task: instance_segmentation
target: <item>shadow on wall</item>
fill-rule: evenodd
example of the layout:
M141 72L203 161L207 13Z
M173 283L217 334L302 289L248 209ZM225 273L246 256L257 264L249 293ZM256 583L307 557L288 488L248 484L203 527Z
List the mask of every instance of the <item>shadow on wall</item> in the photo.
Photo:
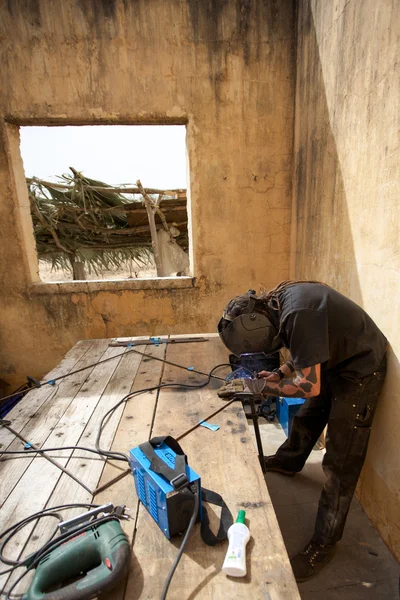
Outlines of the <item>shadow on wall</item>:
M384 388L380 398L371 434L368 452L372 457L381 456L377 469L375 462L367 458L357 488L357 495L363 507L383 539L396 558L400 561L400 535L399 506L400 498L397 485L399 471L397 459L390 461L384 460L385 456L395 456L399 453L394 446L398 437L399 418L397 408L394 404L392 390L395 382L400 382L400 360L389 346L388 357L388 374L386 378ZM396 465L395 470L392 464Z
M334 136L331 128L324 81L310 0L299 3L296 106L295 143L295 168L293 186L293 198L295 205L296 244L294 249L295 255L295 278L321 280L349 296L357 303L362 304L362 299L357 270L345 189Z
M336 26L335 37L329 46L323 46L327 57L324 65L330 88L335 94L335 98L328 97L332 109L329 114L326 88L313 16L311 0L303 0L299 5L295 139L295 169L293 185L293 218L297 239L292 251L295 255L294 277L323 280L363 306L353 234L360 239L356 249L364 254L368 249L368 238L362 241L358 229L361 225L354 210L350 219L349 211L353 206L349 205L342 173L346 172L354 199L367 171L357 173L356 168L361 168L365 148L359 139L354 138L354 155L347 153L347 163L340 164L335 136L343 143L346 135L356 135L360 128L346 131L345 110L353 110L355 119L358 115L345 95L351 88L360 63L354 60L345 72L339 55L329 54L329 49L336 48L343 50L345 40L349 46L351 26L355 35L362 31L363 15L357 17L357 21L347 27L345 14ZM400 362L391 347L388 352L388 373L372 430L368 454L358 486L357 493L369 517L390 549L396 556L400 557L400 527L398 520L400 502L399 471L397 459L400 416L397 400L400 377ZM365 144L371 144L372 134L364 139ZM330 23L324 22L325 30L329 31Z

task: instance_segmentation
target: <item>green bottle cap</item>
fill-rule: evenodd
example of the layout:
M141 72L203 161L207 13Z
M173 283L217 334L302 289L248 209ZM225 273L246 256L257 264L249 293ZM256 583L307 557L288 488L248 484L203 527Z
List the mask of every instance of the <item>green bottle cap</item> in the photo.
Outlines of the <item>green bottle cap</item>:
M237 523L245 524L245 518L246 512L244 510L240 510L237 517L236 522Z

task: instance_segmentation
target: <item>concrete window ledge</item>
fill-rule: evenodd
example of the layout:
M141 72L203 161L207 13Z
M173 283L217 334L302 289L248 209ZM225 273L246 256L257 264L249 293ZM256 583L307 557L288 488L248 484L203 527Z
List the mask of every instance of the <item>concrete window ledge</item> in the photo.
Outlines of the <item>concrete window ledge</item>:
M30 286L30 293L39 295L46 294L92 293L104 291L109 292L147 290L182 289L194 288L195 284L195 277L183 277L169 278L165 278L143 279L135 279L129 280L125 279L105 280L93 280L69 282L43 282L35 283Z

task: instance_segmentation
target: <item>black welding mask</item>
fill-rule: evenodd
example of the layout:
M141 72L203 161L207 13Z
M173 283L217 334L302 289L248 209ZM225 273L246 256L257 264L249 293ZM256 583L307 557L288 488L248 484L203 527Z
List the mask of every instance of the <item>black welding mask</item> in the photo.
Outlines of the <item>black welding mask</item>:
M218 324L217 329L221 339L226 347L234 354L238 356L245 353L253 353L262 352L270 354L280 349L283 345L276 329L266 314L257 310L255 292L251 290L247 293L248 299L248 304L241 309L241 314L234 316L229 312L230 302Z

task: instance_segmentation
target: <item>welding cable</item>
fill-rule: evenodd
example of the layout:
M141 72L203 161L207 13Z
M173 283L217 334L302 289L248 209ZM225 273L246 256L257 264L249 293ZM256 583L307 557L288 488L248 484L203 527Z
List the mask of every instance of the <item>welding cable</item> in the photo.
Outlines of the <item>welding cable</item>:
M6 546L15 535L28 524L32 521L37 521L42 518L47 517L52 517L57 519L60 521L62 520L62 516L56 512L51 511L41 514L37 514L27 518L27 519L20 523L18 523L6 537L0 546L0 559L4 564L9 565L15 568L25 565L29 561L29 557L21 561L14 561L5 557L3 554L4 549ZM57 533L58 529L57 526L49 538L48 542L52 540Z
M176 556L165 582L161 597L161 600L165 600L167 595L168 589L170 585L172 578L180 560L185 548L187 542L196 520L199 508L199 495L197 491L194 495L194 507L193 511L188 527L186 531L178 552L177 556Z
M4 571L0 571L0 577L4 575L12 572L18 568L20 567L13 566L8 569ZM2 594L3 590L0 590L0 595Z
M16 454L35 453L71 449L78 449L102 455L117 460L130 461L124 453L115 453L102 450L99 445L101 435L106 419L123 403L137 395L166 387L176 387L196 389L202 388L209 384L214 371L222 366L231 366L224 363L215 366L207 375L207 381L197 384L167 383L134 391L128 394L115 405L103 416L96 439L96 450L80 446L70 446L61 448L43 449L26 449L19 451L0 451L0 454ZM45 509L27 518L0 534L0 539L15 529L0 546L0 560L5 564L12 564L11 568L1 573L1 575L11 572L26 565L27 559L16 562L5 559L2 554L3 549L8 542L20 529L33 520L46 516L59 516L51 511L75 507L83 507L90 508L99 506L94 504L73 504ZM199 505L199 496L195 493L195 504L193 513L188 527L178 553L175 559L165 583L162 598L165 599L171 581L184 550L197 516ZM62 543L66 539L61 536L54 540L55 531L49 541L33 555L33 561L24 573L14 583L7 593L6 600L10 600L10 594L28 572L34 568L45 554ZM81 531L74 530L74 536ZM29 555L29 562L32 562L32 555ZM87 530L83 527L82 531Z
M13 525L6 530L0 533L0 540L6 536L7 536L0 546L0 561L11 566L9 569L0 572L0 576L13 572L19 568L26 567L28 563L52 541L57 531L57 527L46 544L37 551L21 561L13 561L4 557L3 554L3 550L12 537L18 533L22 529L31 522L46 516L52 516L61 519L61 515L55 512L58 510L65 510L73 508L85 508L89 509L98 507L98 504L80 503L73 503L44 509L28 517ZM15 585L23 578L30 569L27 569L18 580ZM1 596L4 592L4 588L0 592ZM7 598L8 598L13 588L8 593Z
M88 503L72 503L43 509L11 526L6 530L0 533L0 541L7 535L6 539L1 542L0 547L0 561L13 567L24 565L27 559L20 561L13 561L4 557L3 552L5 547L13 536L31 522L46 516L53 516L59 518L61 521L61 515L54 511L61 511L73 508L86 508L88 509L97 508L101 505ZM51 536L50 540L54 537L55 533Z
M195 369L191 367L188 367L157 357L151 355L131 348L126 351L114 356L109 357L96 362L89 365L52 379L37 383L37 385L20 390L20 388L12 394L1 398L2 401L13 398L22 394L25 394L35 389L38 389L46 385L54 386L56 382L64 379L73 375L95 367L108 361L123 357L132 352L151 359L156 360L175 367L190 371L197 374L206 375L207 377L207 373ZM224 381L225 379L211 374L211 377Z
M128 457L125 453L107 451L100 448L100 440L102 432L107 420L114 411L121 405L134 397L144 393L154 391L166 387L202 388L210 382L208 381L199 385L189 385L174 383L160 384L155 386L134 391L124 397L103 415L96 437L95 444L96 449L99 454L109 457L117 455L123 460L130 462Z
M153 391L168 387L178 387L192 389L200 389L208 385L213 376L213 372L219 368L228 365L224 363L221 363L212 368L210 372L207 375L207 381L197 384L171 383L161 383L155 386L132 391L119 401L104 414L100 423L97 433L95 443L96 451L100 454L109 458L118 457L119 460L124 460L129 463L129 459L127 455L121 452L113 452L101 449L100 444L100 439L107 420L110 416L118 407L132 398L140 394Z
M100 448L100 439L107 417L115 411L122 403L126 402L133 397L140 394L166 387L182 387L186 388L199 389L208 385L214 371L219 368L230 365L222 363L214 367L207 375L207 380L199 384L191 384L171 383L159 384L155 386L134 391L129 393L108 411L103 417L98 430L95 443L96 449L76 445L59 447L30 449L26 448L19 450L9 451L0 449L0 455L19 455L42 454L55 451L76 450L80 450L97 454L104 457L119 461L130 462L126 454L119 452L107 451Z
M81 446L64 446L62 447L42 448L30 449L30 448L12 451L2 451L0 448L0 461L1 459L1 455L22 455L39 454L43 454L48 452L70 450L81 450L86 452L90 452L99 455L100 457L104 455L95 449ZM118 456L112 456L116 460L124 460L126 459Z
M57 538L50 541L32 555L29 556L30 565L26 567L26 571L20 575L10 588L6 594L6 600L11 600L11 594L14 589L20 582L31 570L35 569L39 562L48 554L59 546L84 533L94 525L93 520L90 523L86 524L80 528L68 533L62 534ZM117 517L106 516L96 519L96 525L107 521ZM24 566L23 564L18 566Z
M114 520L118 518L114 515L104 515L106 516L96 518L95 520L92 520L81 527L65 533L50 541L37 551L34 555L33 561L29 565L24 573L19 577L8 591L7 593L6 600L11 600L10 595L13 590L28 572L36 568L39 562L52 551L56 549L56 548L81 535L90 529L95 525L97 526L110 520ZM32 554L28 559L32 560Z

